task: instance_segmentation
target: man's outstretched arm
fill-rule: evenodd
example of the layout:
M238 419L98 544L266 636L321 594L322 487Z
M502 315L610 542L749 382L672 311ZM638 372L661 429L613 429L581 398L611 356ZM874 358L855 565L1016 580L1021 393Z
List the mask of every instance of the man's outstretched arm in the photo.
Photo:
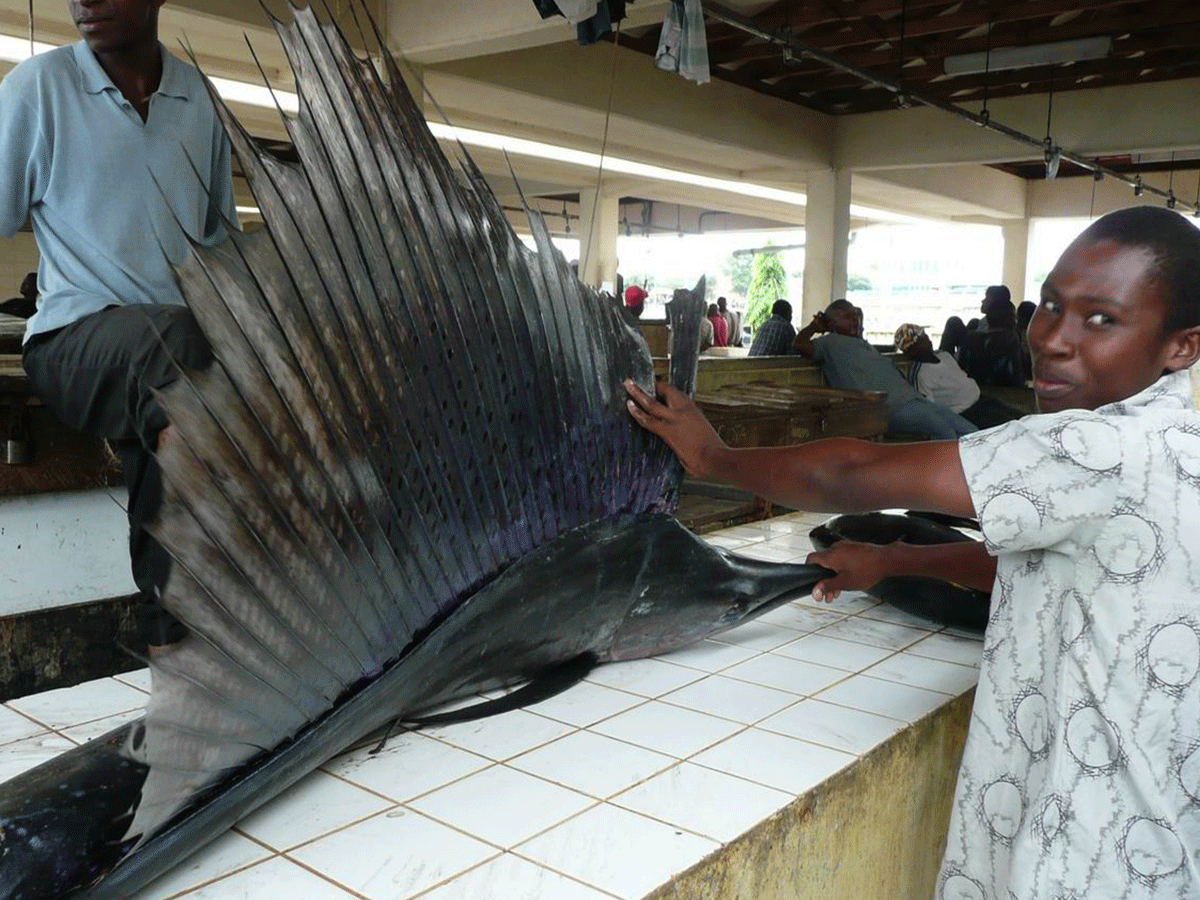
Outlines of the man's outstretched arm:
M789 506L812 511L857 512L904 507L968 517L976 516L955 442L926 442L910 444L876 444L861 440L835 438L782 448L732 449L724 444L692 401L679 390L660 382L657 387L658 398L651 397L627 380L629 413L642 425L665 440L693 476L719 481Z
M868 590L885 578L897 576L918 576L938 579L989 593L995 583L996 561L979 541L929 545L915 545L899 542L883 545L841 541L827 549L810 554L805 562L823 566L834 571L835 575L818 583L813 589L813 597L818 600L835 600L842 590Z

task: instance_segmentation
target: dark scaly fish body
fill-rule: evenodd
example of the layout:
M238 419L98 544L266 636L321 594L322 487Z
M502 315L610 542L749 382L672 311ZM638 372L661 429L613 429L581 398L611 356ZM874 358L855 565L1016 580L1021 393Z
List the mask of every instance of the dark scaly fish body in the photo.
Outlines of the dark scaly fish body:
M268 227L213 248L197 247L178 273L183 292L218 360L203 373L186 373L160 398L175 430L160 455L166 498L155 532L175 560L162 603L190 628L188 638L151 660L153 689L145 718L0 786L0 900L127 896L342 749L397 717L413 718L445 701L525 678L529 686L465 714L484 715L564 689L600 662L662 653L726 629L815 584L822 569L741 561L708 547L670 520L682 472L667 445L635 425L626 412L623 379L651 390L654 367L636 322L575 278L537 215L529 216L538 252L525 249L469 158L454 166L440 151L387 52L382 74L309 10L295 10L292 23L276 23L302 97L300 115L286 122L301 163L283 163L262 154L218 101L218 108ZM703 289L678 292L669 309L675 336L670 381L686 393L694 387Z
M963 628L981 633L985 630L990 610L990 594L936 579L910 576L885 578L867 592L899 609L941 625ZM834 517L810 532L810 538L819 549L826 549L841 540L880 544L898 541L921 545L965 542L973 539L954 528L918 514L869 513ZM959 520L965 525L975 524L968 520Z

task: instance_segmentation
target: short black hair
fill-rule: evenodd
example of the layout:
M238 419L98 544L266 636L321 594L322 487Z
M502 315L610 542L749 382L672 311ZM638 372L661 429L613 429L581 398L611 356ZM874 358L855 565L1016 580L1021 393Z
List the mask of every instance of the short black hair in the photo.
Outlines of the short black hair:
M988 286L985 291L985 301L1002 301L1011 302L1011 291L1005 284Z
M1164 327L1167 332L1200 326L1200 230L1177 212L1160 206L1143 205L1117 210L1096 220L1077 238L1076 242L1109 240L1125 246L1144 248L1153 255L1156 265L1155 279L1163 293L1168 306Z
M844 311L855 315L857 308L850 302L842 297L831 302L826 309L826 313Z
M791 304L785 300L779 299L773 304L772 311L772 315L781 317L790 321L793 313Z

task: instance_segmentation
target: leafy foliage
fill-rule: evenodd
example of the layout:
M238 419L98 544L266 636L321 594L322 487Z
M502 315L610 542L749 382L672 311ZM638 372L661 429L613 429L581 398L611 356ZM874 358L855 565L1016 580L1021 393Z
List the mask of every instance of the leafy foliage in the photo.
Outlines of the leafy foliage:
M745 321L755 332L769 316L772 305L779 299L785 299L787 278L784 266L778 251L766 251L755 255L752 266L752 279L747 293L748 303L745 317Z

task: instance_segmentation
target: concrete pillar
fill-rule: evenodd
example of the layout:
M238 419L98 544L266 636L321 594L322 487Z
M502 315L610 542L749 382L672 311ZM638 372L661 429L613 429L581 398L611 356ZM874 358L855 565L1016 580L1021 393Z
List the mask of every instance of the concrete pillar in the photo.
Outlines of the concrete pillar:
M1024 219L1003 221L1002 232L1004 243L1004 253L1002 275L1002 283L1009 287L1014 304L1018 304L1024 300L1026 283L1029 230L1029 219Z
M823 309L834 299L844 296L846 290L850 211L851 173L848 168L817 171L810 174L806 186L807 200L805 215L805 260L801 314L793 318L798 326L808 322L815 313Z
M597 288L614 289L617 272L617 240L619 229L619 195L606 193L603 187L598 191L594 188L580 189L580 215L578 231L580 243L580 257L579 274L582 281Z

